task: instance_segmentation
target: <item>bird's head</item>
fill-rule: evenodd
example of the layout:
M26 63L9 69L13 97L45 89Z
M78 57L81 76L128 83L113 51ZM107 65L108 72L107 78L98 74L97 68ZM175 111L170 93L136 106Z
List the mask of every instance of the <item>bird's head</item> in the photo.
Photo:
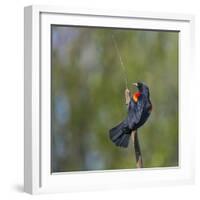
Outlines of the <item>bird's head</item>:
M137 88L141 93L143 88L143 83L139 82L135 82L137 83L133 83L132 85L137 87Z
M140 82L135 82L137 83L133 83L132 85L137 87L139 93L143 93L145 95L149 97L149 89L144 83Z

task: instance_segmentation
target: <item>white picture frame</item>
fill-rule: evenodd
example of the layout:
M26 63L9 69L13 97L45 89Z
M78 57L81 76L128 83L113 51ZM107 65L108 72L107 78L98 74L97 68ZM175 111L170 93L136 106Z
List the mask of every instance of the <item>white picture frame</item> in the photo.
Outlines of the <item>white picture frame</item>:
M194 27L194 17L190 15L178 14L138 12L130 11L100 10L79 9L50 6L30 6L25 8L25 44L24 49L25 59L24 63L25 67L25 112L24 145L24 191L32 194L77 191L83 191L103 189L108 189L131 188L144 186L194 183L194 131L190 124L192 124L192 115L190 107L192 103L190 96L193 79L194 63L193 65ZM98 171L86 172L73 172L58 174L51 174L50 163L50 77L50 24L80 25L85 26L95 26L162 30L173 30L180 31L179 42L179 167L143 169Z

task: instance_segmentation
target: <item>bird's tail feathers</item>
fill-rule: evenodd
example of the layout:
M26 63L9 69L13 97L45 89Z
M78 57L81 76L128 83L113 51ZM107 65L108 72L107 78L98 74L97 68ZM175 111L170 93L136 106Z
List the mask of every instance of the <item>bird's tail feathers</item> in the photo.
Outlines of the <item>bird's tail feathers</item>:
M126 121L124 121L122 122L116 126L114 128L110 129L109 134L110 138L116 145L117 146L124 147L128 147L128 145L130 137L131 130L126 125Z

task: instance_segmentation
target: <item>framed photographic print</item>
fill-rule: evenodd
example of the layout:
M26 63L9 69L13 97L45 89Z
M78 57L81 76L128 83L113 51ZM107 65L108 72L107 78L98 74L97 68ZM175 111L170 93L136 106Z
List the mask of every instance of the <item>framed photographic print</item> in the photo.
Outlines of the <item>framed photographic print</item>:
M193 35L194 21L193 16L178 14L150 13L98 10L86 10L44 6L31 6L25 8L25 144L24 156L25 160L24 185L25 191L29 193L41 193L79 191L102 189L133 188L143 186L193 183L194 179L194 131L191 130L192 114L190 109L193 66Z

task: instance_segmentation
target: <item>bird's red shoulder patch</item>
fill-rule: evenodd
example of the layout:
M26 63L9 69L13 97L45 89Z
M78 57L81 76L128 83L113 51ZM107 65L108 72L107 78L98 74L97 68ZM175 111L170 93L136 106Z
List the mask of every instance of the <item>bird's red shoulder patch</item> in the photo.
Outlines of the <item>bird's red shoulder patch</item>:
M132 97L134 102L138 102L139 97L141 96L141 92L138 92L134 93Z

